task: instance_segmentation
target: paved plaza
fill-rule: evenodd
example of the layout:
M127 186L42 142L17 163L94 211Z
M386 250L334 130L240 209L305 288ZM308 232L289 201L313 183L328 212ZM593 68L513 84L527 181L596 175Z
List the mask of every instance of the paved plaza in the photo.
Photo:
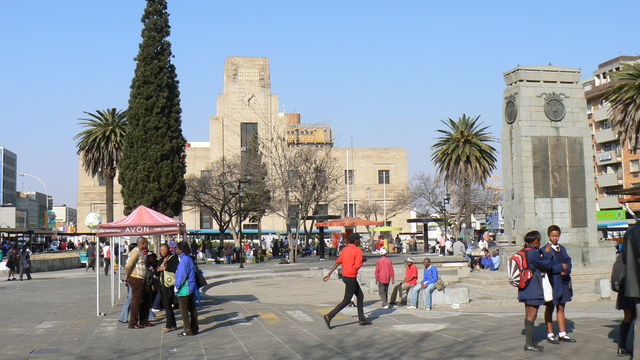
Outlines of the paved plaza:
M2 317L0 359L396 359L400 358L433 359L554 359L566 357L585 359L615 359L617 328L621 314L615 311L612 301L577 302L568 306L568 324L571 334L579 341L575 344L552 345L544 343L545 353L537 354L523 353L522 316L519 304L483 309L471 307L454 310L449 306L436 307L435 311L409 310L402 308L380 309L377 294L365 293L366 315L374 324L363 327L357 325L356 308L347 308L333 320L334 329L328 330L320 317L341 299L343 288L339 281L322 282L320 278L306 278L283 275L272 279L261 279L225 284L211 288L203 299L199 314L201 333L197 336L182 338L177 336L178 332L162 333L162 316L157 326L140 330L131 330L117 320L123 299L111 309L107 278L101 274L103 318L95 315L95 275L80 269L34 274L34 281L0 282ZM203 265L203 269L209 275L221 270L242 272L234 265ZM545 332L540 318L536 323L536 338L543 339ZM274 264L249 265L245 271Z

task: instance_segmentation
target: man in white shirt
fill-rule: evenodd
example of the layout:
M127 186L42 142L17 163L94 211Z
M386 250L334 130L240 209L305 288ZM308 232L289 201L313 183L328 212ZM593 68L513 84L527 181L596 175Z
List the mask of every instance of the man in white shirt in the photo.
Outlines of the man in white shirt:
M110 259L111 261L110 247L109 243L105 243L103 250L104 265L104 270L105 276L109 276Z

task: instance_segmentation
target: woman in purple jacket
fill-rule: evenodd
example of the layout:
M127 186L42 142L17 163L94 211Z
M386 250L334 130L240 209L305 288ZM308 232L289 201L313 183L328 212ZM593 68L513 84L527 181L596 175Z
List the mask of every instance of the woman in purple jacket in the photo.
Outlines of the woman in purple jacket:
M196 335L199 330L197 318L197 313L194 298L197 289L196 278L196 268L193 260L190 254L190 245L185 241L181 241L177 246L177 253L179 258L179 262L176 274L175 289L184 325L183 330L178 336L183 336Z

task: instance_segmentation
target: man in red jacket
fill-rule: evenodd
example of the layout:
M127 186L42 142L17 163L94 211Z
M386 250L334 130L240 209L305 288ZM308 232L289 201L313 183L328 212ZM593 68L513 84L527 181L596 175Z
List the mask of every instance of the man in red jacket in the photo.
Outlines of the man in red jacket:
M372 324L364 316L363 304L364 296L357 280L357 275L363 261L362 250L354 244L360 239L360 235L353 233L348 236L347 245L342 251L339 257L334 265L323 279L324 282L328 281L331 275L339 265L342 265L342 279L345 284L345 294L343 300L330 312L324 316L324 320L328 328L331 329L330 320L351 302L352 295L355 295L357 299L357 307L359 323L362 326Z
M376 263L375 277L378 285L379 295L381 300L381 304L383 309L388 309L387 297L389 284L394 282L394 271L392 262L386 255L388 251L384 248L380 250L381 257Z

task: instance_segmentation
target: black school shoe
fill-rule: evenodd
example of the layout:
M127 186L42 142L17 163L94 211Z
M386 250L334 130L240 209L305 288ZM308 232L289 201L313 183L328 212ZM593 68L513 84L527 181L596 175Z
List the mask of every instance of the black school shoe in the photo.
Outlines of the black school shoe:
M560 344L560 341L558 337L554 336L552 337L547 337L546 341L551 344Z
M525 351L539 352L543 352L543 347L535 345L525 345L524 348Z
M329 315L324 315L323 318L325 323L329 330L331 330L331 327L330 323L331 319L327 316Z
M560 342L575 343L576 341L576 340L566 335L565 335L561 337L557 337L557 338Z

